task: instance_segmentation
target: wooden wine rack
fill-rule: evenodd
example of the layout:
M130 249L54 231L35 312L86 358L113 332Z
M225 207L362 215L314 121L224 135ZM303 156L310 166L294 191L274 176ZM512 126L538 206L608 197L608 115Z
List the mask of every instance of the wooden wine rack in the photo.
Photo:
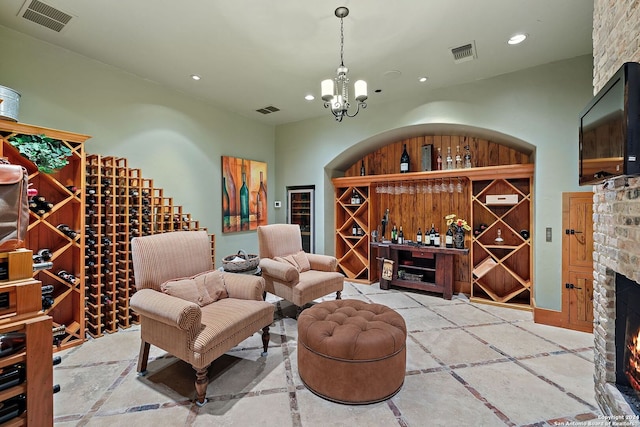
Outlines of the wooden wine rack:
M129 299L135 291L135 285L130 250L130 240L135 237L167 232L189 230L206 230L180 206L174 205L173 199L164 195L163 189L155 188L151 179L143 178L140 169L129 168L127 159L100 155L88 155L86 161L86 230L85 273L86 313L87 333L96 338L108 333L117 332L119 328L125 329L138 322L138 315L129 308ZM215 237L211 235L212 260L215 266Z
M65 333L60 339L56 350L62 350L82 343L85 337L84 306L84 236L81 232L84 228L84 173L85 163L84 143L89 136L24 124L0 120L0 155L7 158L9 162L25 167L29 176L29 182L45 199L53 204L52 209L40 216L31 211L25 247L35 252L44 248L51 249L54 268L33 272L33 277L44 285L54 285L53 293L54 304L44 312L53 318L53 327L65 326ZM22 156L19 152L9 141L14 135L43 135L59 141L72 151L68 158L69 164L51 174L41 172L34 163ZM71 239L56 227L61 224L65 224L78 233L77 237ZM75 283L70 283L56 274L62 269L76 277Z

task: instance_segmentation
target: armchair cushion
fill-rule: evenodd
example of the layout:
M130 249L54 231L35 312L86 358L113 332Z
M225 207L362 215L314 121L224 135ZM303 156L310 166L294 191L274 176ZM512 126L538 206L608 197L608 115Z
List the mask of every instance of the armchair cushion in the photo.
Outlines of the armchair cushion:
M271 276L280 281L288 283L297 283L299 279L299 271L289 263L285 261L283 262L276 261L275 259L262 258L260 261L260 266L264 274Z
M284 256L280 256L274 257L275 260L282 263L287 263L294 267L299 272L303 272L308 271L312 268L305 252L303 251L299 251L296 253Z
M299 268L299 272L302 272L309 271L311 268L309 261L305 252L304 251L300 251L294 254L293 255L294 261L295 261Z
M228 295L221 272L214 270L198 274L192 277L169 280L161 284L160 289L166 294L188 301L195 303L202 307L223 298L227 298Z

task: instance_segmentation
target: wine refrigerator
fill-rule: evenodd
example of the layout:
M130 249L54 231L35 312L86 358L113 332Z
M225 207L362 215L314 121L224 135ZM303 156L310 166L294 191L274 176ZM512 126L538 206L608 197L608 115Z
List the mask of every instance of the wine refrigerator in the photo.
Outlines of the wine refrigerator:
M294 186L292 187L287 187L287 223L292 224L297 224L300 226L302 238L302 246L304 251L310 253L314 253L315 249L315 229L314 196L315 186Z

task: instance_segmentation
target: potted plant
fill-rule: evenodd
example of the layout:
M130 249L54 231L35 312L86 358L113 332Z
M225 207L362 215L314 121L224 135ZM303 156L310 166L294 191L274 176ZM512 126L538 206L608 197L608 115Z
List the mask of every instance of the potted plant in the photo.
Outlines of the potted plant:
M29 135L19 134L9 138L10 144L17 148L21 155L33 162L38 168L38 170L44 173L52 173L69 164L68 158L72 153L71 149L62 143L62 141L50 138L44 135Z

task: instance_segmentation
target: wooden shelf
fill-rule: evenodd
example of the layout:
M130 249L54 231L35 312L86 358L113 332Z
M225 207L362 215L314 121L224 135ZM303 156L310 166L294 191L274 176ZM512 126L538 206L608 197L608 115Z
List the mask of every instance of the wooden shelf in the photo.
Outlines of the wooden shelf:
M127 159L109 156L89 155L86 160L86 175L91 194L87 193L84 261L86 279L84 288L87 332L95 338L127 328L139 321L138 316L129 306L129 300L136 290L129 246L131 239L135 237L175 231L206 230L179 205L174 205L172 198L164 196L164 189L154 187L153 180L144 178L140 169L129 168ZM215 266L215 238L211 235L212 257Z
M472 238L472 250L473 276L471 297L473 301L494 303L519 308L531 306L533 290L531 281L532 273L532 244L530 231L532 224L532 198L531 194L533 175L533 169L531 165L529 175L512 177L503 176L489 179L472 180L472 227L478 228L481 224L485 227L483 231ZM511 195L518 199L518 203L485 203L488 195ZM520 230L529 230L529 238L522 237ZM505 242L500 244L495 244L496 236L501 236Z
M84 143L90 136L30 125L0 120L0 155L8 158L10 162L24 166L29 174L29 183L49 202L53 204L52 209L41 216L31 211L25 247L36 253L39 249L48 248L53 255L51 260L55 266L51 269L34 272L32 276L44 284L54 286L55 305L45 312L51 316L56 324L78 323L81 327L77 332L66 335L57 351L81 344L84 340L84 306L80 303L84 298L84 234L84 195L85 183L84 164L85 160ZM48 174L39 171L36 165L21 155L10 143L11 136L20 135L43 135L59 141L71 150L71 155L67 158L70 163L54 173ZM65 224L78 233L76 238L71 239L55 227L61 224ZM77 278L77 284L68 283L56 274L63 269Z

